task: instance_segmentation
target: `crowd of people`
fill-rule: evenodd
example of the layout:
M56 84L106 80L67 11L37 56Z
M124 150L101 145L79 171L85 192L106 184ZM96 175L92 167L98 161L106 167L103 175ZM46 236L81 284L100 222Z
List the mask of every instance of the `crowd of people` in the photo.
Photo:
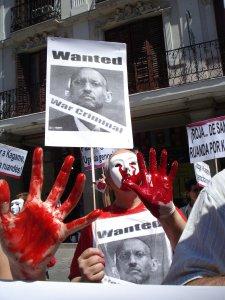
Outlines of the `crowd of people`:
M173 185L178 166L176 161L171 165L171 169L167 172L167 152L163 150L158 164L155 150L150 148L149 157L149 166L147 166L141 153L123 149L117 150L110 157L105 166L105 180L108 187L114 194L114 202L108 207L94 211L84 217L66 224L62 223L64 219L75 206L81 197L85 182L85 174L79 174L72 190L65 202L59 207L59 200L65 188L73 163L73 156L67 156L46 201L42 201L41 192L44 181L43 174L43 152L41 148L36 148L33 155L32 171L29 191L23 204L14 202L10 205L10 194L9 187L6 181L0 179L0 279L27 280L45 280L47 267L61 242L72 233L82 230L71 265L69 279L73 282L97 282L143 284L222 285L225 283L224 225L225 221L225 189L224 184L225 170L215 175L210 184L201 191L196 181L189 182L186 187L190 200L187 209L181 210L177 209L173 202Z

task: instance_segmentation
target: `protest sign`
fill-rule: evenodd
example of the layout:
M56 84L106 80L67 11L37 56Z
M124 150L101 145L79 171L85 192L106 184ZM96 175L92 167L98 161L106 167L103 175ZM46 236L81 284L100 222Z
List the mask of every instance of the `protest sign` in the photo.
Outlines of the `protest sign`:
M69 282L54 282L48 281L44 282L39 281L33 282L11 281L0 281L1 300L22 300L26 299L39 300L74 300L76 294L76 299L89 300L100 300L104 299L111 300L119 299L128 300L138 300L136 299L149 300L149 295L151 295L158 300L165 300L165 294L167 300L182 299L182 300L197 299L212 300L210 299L224 300L225 287L221 286L214 287L206 286L179 286L145 285L134 284L130 286L119 284L80 283L72 284Z
M108 160L109 156L117 149L105 148L97 148L97 147L93 149L94 155L94 164L95 168L99 168L103 167L105 163ZM84 166L85 169L87 170L91 170L91 149L89 148L84 148L81 148L82 159Z
M202 121L193 123L188 125L187 128L190 162L193 163L218 158L225 157L225 116L219 117Z
M126 57L126 44L98 41L69 39L48 37L47 64L46 105L45 140L45 145L51 146L86 147L123 148L133 148L133 143L128 92Z
M194 163L194 168L195 172L196 180L199 185L203 187L207 186L210 183L211 179L211 174L209 166L206 163L202 162L197 162L199 163Z
M10 176L18 178L21 176L24 164L26 159L27 153L27 152L28 151L17 148L3 144L0 144L0 173Z

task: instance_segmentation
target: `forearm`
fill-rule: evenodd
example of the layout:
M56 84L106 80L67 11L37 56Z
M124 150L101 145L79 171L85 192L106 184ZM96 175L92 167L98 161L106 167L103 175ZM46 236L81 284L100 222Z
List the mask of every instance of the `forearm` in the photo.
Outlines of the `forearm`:
M13 279L10 267L9 262L7 257L1 248L1 244L0 247L0 280L11 280Z
M159 220L167 236L170 241L171 245L173 249L175 248L184 229L186 222L181 216L179 212L176 210L175 209L174 213L165 218L160 218Z
M45 281L46 279L46 272L47 268L32 268L19 263L17 264L14 263L9 261L11 271L12 275L12 279L15 280L35 281Z
M214 277L207 277L195 279L187 283L186 285L197 286L224 286L225 284L225 276L216 276Z

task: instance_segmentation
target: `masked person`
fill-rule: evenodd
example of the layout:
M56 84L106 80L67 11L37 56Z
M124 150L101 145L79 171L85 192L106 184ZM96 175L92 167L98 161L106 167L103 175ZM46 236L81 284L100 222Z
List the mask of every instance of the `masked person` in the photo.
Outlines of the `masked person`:
M161 164L157 169L156 154L154 149L150 149L150 170L148 173L143 157L140 153L136 154L128 150L122 149L115 152L110 158L106 167L106 182L115 194L115 200L112 205L102 210L100 216L92 225L85 228L82 232L71 266L69 279L73 281L98 282L105 281L115 283L137 283L160 284L167 273L172 259L172 249L176 244L185 225L185 221L175 207L172 201L173 195L173 191L172 187L177 167L177 163L173 163L169 175L166 174L167 162L167 152L163 150L161 156ZM155 272L153 276L147 273L143 266L149 260L148 266L151 268L151 273ZM142 268L138 263L133 261L135 256L142 260ZM129 265L125 271L125 262ZM151 249L151 256L149 251L147 244ZM155 263L150 267L151 262Z
M12 200L10 204L11 211L14 215L15 214L19 213L22 209L27 198L28 194L29 193L21 193L16 196L16 199Z
M111 102L112 96L111 92L108 90L108 86L106 78L98 71L94 69L90 68L82 68L76 73L72 74L69 80L68 85L68 90L66 91L66 95L69 101L96 113L101 114L105 103ZM69 115L65 115L59 118L53 118L50 116L49 130L80 131L100 131L100 128L90 122L86 122L76 117Z

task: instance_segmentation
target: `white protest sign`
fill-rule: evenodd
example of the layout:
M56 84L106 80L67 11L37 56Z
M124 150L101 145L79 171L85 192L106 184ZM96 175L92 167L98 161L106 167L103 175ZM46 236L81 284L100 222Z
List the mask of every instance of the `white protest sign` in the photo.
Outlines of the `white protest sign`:
M187 128L190 162L193 163L218 158L225 157L225 116L219 117L202 121L193 123L188 125Z
M212 300L210 299L224 300L225 291L225 287L221 286L214 287L206 286L173 286L151 285L143 285L135 284L127 286L128 285L112 284L86 283L78 283L74 284L69 282L56 282L50 281L42 282L38 281L34 282L8 281L0 281L1 300L22 300L26 299L39 300L74 300L76 294L76 299L89 300L113 300L117 299L130 300L135 300L140 299L145 300L149 300L149 295L152 295L152 298L159 300L165 300L165 294L167 300L182 299L182 300L197 299Z
M24 164L26 159L27 153L27 152L28 151L17 148L3 144L0 144L0 173L10 176L18 178L21 176Z
M115 152L116 149L106 148L95 148L93 149L94 153L94 164L95 168L99 168L103 167L105 163L108 159L111 154ZM91 170L91 152L90 148L84 148L81 148L82 159L84 166L85 169L87 170Z
M199 163L194 163L194 168L195 172L196 180L200 186L204 187L208 185L210 183L211 179L211 174L209 166L206 163L202 162L197 162Z
M46 95L45 146L78 147L133 148L133 141L130 112L127 73L126 48L126 44L101 41L85 40L80 40L49 37L47 45L47 70Z

